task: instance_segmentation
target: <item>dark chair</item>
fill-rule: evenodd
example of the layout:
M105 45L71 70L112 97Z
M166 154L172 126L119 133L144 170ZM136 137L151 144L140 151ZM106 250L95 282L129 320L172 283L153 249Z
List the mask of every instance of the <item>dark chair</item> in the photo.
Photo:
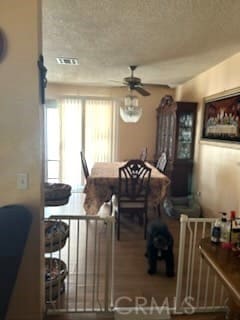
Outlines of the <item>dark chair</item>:
M139 158L140 160L145 161L147 160L147 147L144 147L141 151Z
M0 208L0 281L1 285L0 296L0 319L2 320L6 319L6 315L8 310L9 302L11 298L14 289L21 263L29 233L32 221L32 215L29 210L25 207L21 205L8 205Z
M83 151L80 152L80 153L82 165L82 167L84 174L86 180L89 175L89 172L85 156Z
M144 238L146 238L146 231L148 220L147 212L148 208L148 202L149 186L151 173L151 169L141 160L137 159L138 160L130 160L123 166L119 168L119 181L117 199L118 199L117 222L117 239L120 240L120 235L121 215L125 213L131 214L135 214L139 215L139 219L143 219L144 223Z

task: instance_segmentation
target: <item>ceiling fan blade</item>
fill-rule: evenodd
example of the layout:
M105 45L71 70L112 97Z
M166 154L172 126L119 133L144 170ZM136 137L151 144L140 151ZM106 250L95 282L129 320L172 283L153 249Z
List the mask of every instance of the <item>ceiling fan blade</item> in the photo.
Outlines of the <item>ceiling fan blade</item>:
M136 86L132 89L136 91L143 96L149 96L150 94L150 93L141 87Z
M128 86L129 85L128 82L119 80L111 80L113 79L109 80L108 81L116 83L119 83L123 85L124 86Z
M124 84L123 81L118 80L114 80L111 79L107 81L118 83Z
M145 83L142 85L147 86L153 86L166 88L170 88L170 86L166 84L162 84L152 83Z

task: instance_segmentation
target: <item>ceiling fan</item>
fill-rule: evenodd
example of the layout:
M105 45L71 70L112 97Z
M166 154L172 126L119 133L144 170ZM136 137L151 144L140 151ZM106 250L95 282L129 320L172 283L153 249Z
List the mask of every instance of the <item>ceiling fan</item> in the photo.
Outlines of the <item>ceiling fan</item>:
M131 76L129 77L125 77L123 80L123 84L127 86L128 86L129 90L134 90L136 91L143 96L149 96L150 94L148 91L143 88L144 85L142 84L141 79L134 76L134 72L137 67L136 65L133 65L129 66L129 68L131 71Z

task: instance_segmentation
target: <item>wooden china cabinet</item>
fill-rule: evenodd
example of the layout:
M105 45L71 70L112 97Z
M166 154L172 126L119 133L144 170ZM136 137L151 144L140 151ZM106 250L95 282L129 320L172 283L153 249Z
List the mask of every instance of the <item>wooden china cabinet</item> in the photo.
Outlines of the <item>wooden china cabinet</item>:
M170 95L163 97L157 110L157 124L156 145L155 162L164 151L167 156L167 166L165 172L171 180L170 195L176 197L182 197L191 194L192 181L193 161L194 152L195 134L197 103L191 102L174 101Z

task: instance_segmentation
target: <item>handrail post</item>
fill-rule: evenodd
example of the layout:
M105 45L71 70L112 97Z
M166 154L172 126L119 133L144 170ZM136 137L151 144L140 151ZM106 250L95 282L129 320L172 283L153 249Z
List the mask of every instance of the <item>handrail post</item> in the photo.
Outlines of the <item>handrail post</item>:
M187 224L188 220L188 216L183 214L181 214L180 221L180 226L179 245L179 250L177 276L176 295L176 299L175 304L176 312L178 312L180 308L181 304L182 283L183 275L184 254L185 249L186 229Z
M111 250L112 248L111 257L111 267L112 265L111 272L111 293L110 308L113 309L114 307L114 290L115 282L114 284L115 266L115 218L116 220L115 213L116 213L115 210L116 210L115 205L112 200L112 211L111 230Z

